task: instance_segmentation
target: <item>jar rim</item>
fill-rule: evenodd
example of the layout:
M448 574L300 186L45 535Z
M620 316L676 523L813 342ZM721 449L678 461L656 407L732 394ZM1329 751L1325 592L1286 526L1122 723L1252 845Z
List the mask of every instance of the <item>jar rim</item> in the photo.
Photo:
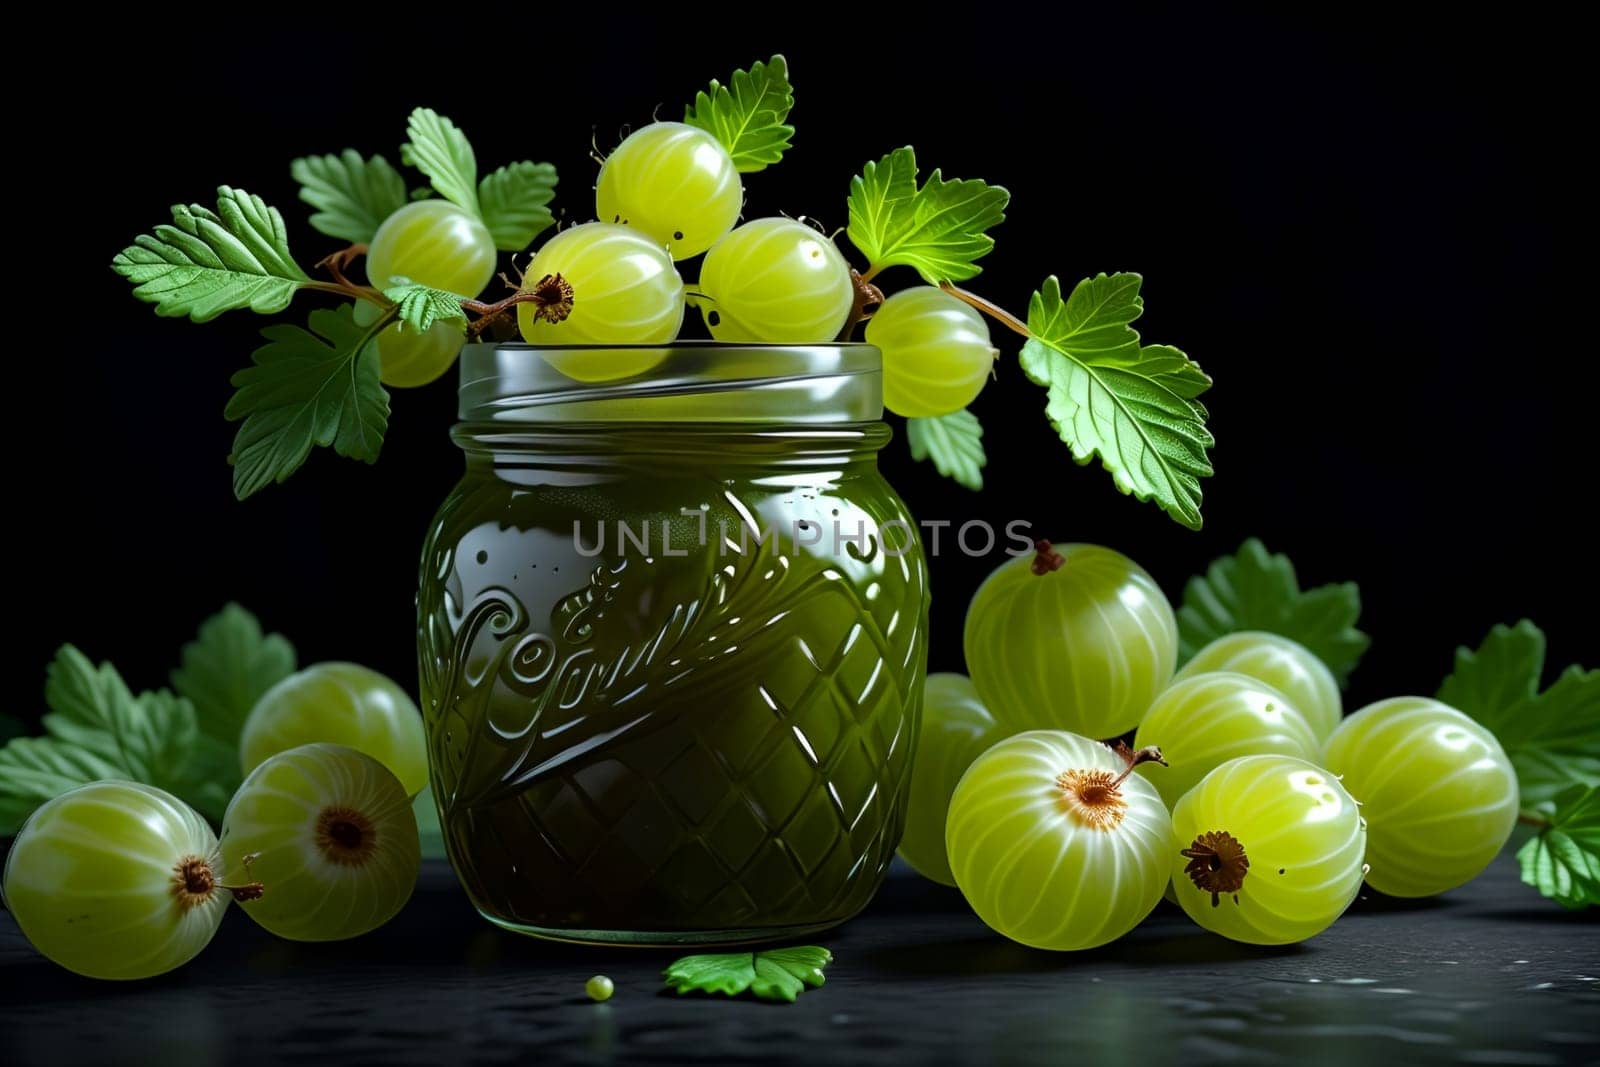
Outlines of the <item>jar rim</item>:
M462 350L459 366L458 415L466 423L692 422L697 423L854 423L879 421L883 415L881 355L873 345L850 342L825 342L800 345L705 341L677 341L658 345L541 345L515 342L467 344Z

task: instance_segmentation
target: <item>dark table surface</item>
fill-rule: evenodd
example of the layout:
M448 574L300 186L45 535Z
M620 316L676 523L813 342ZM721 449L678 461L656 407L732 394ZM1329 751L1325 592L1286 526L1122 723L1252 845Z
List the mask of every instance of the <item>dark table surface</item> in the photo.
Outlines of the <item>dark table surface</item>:
M538 942L498 930L477 917L443 863L429 863L409 907L385 928L354 942L313 946L276 940L235 910L201 957L172 975L133 984L96 983L62 971L32 952L8 915L0 915L0 1064L151 1064L198 1067L316 1059L325 1064L596 1063L713 1059L729 1063L958 1062L1098 1063L1417 1062L1549 1064L1600 1061L1600 914L1564 912L1519 883L1513 861L1505 855L1472 885L1437 899L1403 903L1365 894L1331 930L1303 945L1269 951L1236 945L1204 932L1167 904L1130 936L1101 950L1055 955L1013 945L984 928L955 893L898 869L863 916L819 940L836 954L826 985L789 1006L660 993L659 971L676 953L652 950L601 950ZM617 986L613 1001L599 1006L583 997L583 982L592 973L608 973Z

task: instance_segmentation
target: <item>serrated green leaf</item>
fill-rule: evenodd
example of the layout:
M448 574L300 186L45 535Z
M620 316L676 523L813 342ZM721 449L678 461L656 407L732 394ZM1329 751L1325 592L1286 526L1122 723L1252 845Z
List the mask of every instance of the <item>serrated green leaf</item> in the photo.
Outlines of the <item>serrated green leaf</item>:
M977 416L964 409L944 416L907 418L906 424L908 445L913 459L919 461L931 459L939 473L974 491L981 490L983 483L982 469L987 461L982 441L983 430Z
M869 261L869 275L895 264L914 267L929 284L970 279L982 271L975 261L990 252L994 243L986 231L1003 221L1009 194L1006 189L977 180L945 180L936 169L919 189L917 182L918 169L912 147L898 148L876 163L868 163L861 174L852 179L848 203L848 237Z
M439 195L478 217L483 217L477 194L477 168L474 151L464 134L447 118L430 109L419 107L412 112L408 121L408 142L402 151L402 158L422 172Z
M713 78L707 90L697 93L694 103L686 109L684 122L710 132L727 149L739 173L753 173L778 162L789 147L795 129L785 122L794 102L785 58L781 54L772 56L766 63L755 62L748 71L735 71L726 87Z
M368 243L384 220L408 201L404 180L381 154L365 159L353 149L345 149L342 153L297 158L291 162L291 175L300 186L299 198L318 210L310 218L311 226L323 234L355 243Z
M759 999L792 1003L806 987L817 988L825 983L823 969L833 960L829 950L814 946L801 946L767 951L686 956L676 961L663 971L666 987L680 994L695 992L736 996L748 991Z
M296 670L296 652L288 640L279 633L264 633L256 617L237 603L229 603L199 626L196 638L182 648L180 666L171 672L172 687L195 707L200 733L224 746L230 754L235 785L239 774L237 751L242 725L262 693Z
M51 711L42 719L47 732L89 750L117 767L125 777L166 788L181 777L181 765L198 732L192 706L166 691L145 694L137 701L109 662L96 667L72 645L64 645L48 667L45 700Z
M1191 578L1185 588L1183 602L1178 612L1180 666L1216 638L1238 631L1261 630L1279 634L1298 642L1320 657L1343 686L1371 640L1356 627L1361 608L1359 588L1354 582L1331 584L1302 591L1292 562L1283 554L1270 554L1259 539L1251 538L1232 556L1219 557L1209 565L1205 575Z
M269 343L252 353L253 366L237 372L231 380L236 389L224 413L229 420L244 419L235 439L232 456L235 495L241 500L274 481L281 482L303 463L313 445L332 446L339 455L371 462L377 458L387 426L389 399L379 380L380 365L375 338L390 321L386 315L363 327L354 321L351 304L333 310L317 309L309 316L309 330L293 325L270 326L261 332Z
M554 217L548 206L553 198L557 181L556 169L552 164L523 161L498 168L483 179L478 190L483 220L499 250L512 253L524 251L539 234L554 223Z
M158 316L186 316L197 323L207 321L226 311L246 307L267 315L287 308L296 290L310 280L293 260L281 215L259 198L224 185L218 189L218 204L215 213L199 204L172 207L173 223L156 226L153 234L141 235L113 259L113 269L134 284L134 296L155 305Z
M1600 904L1600 787L1591 784L1572 787L1555 798L1553 815L1548 826L1521 847L1517 854L1523 881L1567 908L1576 909Z
M1436 698L1476 719L1497 736L1517 771L1523 808L1548 810L1558 795L1576 783L1600 787L1600 671L1570 666L1543 693L1539 692L1547 645L1542 630L1525 618L1512 627L1495 625L1476 651L1461 646L1456 652L1454 670L1442 683Z
M1215 441L1206 426L1207 411L1196 398L1209 388L1212 380L1178 349L1162 345L1143 346L1131 323L1143 313L1139 274L1123 273L1084 279L1064 302L1054 275L1032 297L1027 321L1031 337L1023 346L1018 362L1031 380L1048 388L1046 414L1080 465L1098 456L1121 492L1158 503L1173 519L1194 530L1202 527L1200 478L1213 473L1206 451Z
M92 781L122 776L117 767L91 752L55 737L15 737L0 748L0 836L14 835L33 810L46 801L72 788Z
M1542 631L1528 619L1522 619L1513 627L1495 625L1475 652L1464 645L1456 649L1453 672L1442 681L1436 698L1474 717L1498 735L1500 727L1504 726L1506 712L1535 697L1543 669L1547 642Z
M0 822L24 817L34 806L74 786L102 778L121 778L145 783L169 791L219 821L231 793L223 776L238 773L237 750L208 745L200 735L193 706L188 701L165 690L133 695L110 663L96 666L69 644L62 647L48 669L45 696L49 710L43 721L48 737L12 739L0 755ZM232 770L219 762L225 753Z
M398 320L404 328L418 332L425 332L439 321L460 320L464 330L466 317L461 305L461 298L454 294L399 279L404 283L384 289L384 295L395 303Z

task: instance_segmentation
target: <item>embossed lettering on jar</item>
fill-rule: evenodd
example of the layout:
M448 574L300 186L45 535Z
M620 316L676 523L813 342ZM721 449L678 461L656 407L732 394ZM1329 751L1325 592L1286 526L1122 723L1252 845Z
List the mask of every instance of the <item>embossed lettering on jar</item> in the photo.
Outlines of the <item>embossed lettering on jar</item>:
M640 361L638 349L544 349L522 345L470 345L462 356L459 443L468 470L439 511L424 551L419 602L419 651L432 776L451 860L477 907L491 921L522 932L574 940L645 943L777 939L825 928L851 917L875 893L900 837L926 657L927 581L911 518L875 466L885 441L877 351L862 345L755 346L664 345L658 361ZM562 375L573 359L650 368L634 376Z

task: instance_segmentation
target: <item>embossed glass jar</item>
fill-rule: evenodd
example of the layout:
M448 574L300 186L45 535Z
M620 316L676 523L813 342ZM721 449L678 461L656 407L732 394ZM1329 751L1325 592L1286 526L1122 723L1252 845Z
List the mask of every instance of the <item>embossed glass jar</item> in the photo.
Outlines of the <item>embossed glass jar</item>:
M523 345L469 345L462 354L458 444L466 451L466 473L440 509L425 545L419 600L419 652L432 781L451 861L476 906L491 922L526 933L577 941L655 943L730 942L788 938L840 923L864 906L878 887L900 837L926 659L927 575L911 517L875 465L885 441L878 351L865 345L749 346L706 344L640 349L549 349Z

